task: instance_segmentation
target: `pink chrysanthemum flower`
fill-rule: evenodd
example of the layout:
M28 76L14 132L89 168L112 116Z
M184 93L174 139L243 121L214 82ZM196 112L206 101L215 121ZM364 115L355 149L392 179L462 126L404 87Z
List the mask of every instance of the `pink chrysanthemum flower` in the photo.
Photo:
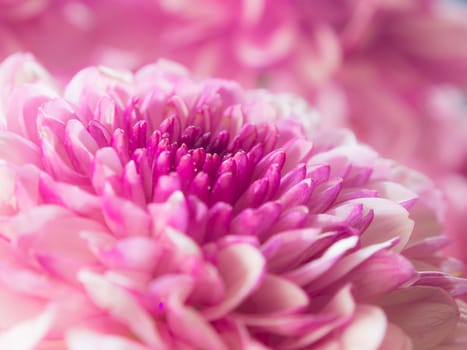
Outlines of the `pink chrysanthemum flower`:
M220 80L193 81L182 67L165 61L142 68L135 74L103 68L88 68L78 73L61 92L30 56L12 56L0 66L0 174L2 186L0 198L0 348L20 350L67 349L71 350L230 349L458 349L465 348L466 306L457 298L467 292L467 282L450 274L460 267L438 252L447 241L440 235L440 201L429 180L378 156L373 150L358 143L349 131L322 131L316 115L299 99L257 91L243 91L236 83Z
M428 173L445 191L450 201L448 230L451 237L464 241L465 205L457 199L459 192L467 192L467 125L465 97L458 89L467 87L467 38L466 5L459 1L439 0L372 1L366 0L310 1L220 0L160 0L156 1L136 0L75 0L8 0L0 3L0 57L19 51L31 51L57 76L68 77L82 67L92 64L103 64L134 69L159 57L168 57L188 66L197 75L216 76L233 79L248 87L267 86L269 90L299 92L321 111L327 124L333 127L339 125L352 128L359 138L383 154ZM455 252L459 256L464 256L467 263L467 252ZM126 23L118 27L114 23Z

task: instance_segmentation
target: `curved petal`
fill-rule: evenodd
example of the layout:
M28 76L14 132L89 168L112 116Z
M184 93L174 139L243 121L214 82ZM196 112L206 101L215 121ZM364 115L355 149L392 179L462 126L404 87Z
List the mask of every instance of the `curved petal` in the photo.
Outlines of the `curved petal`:
M387 322L384 312L378 307L367 305L359 305L356 309L354 316L351 322L343 331L340 337L341 348L348 350L371 350L376 349L381 345L386 332Z
M409 281L416 276L416 272L414 266L405 258L391 251L381 251L372 256L363 264L350 273L347 279L353 282L354 290L354 294L357 300L372 300L376 297L388 293Z
M2 191L0 193L0 215L11 215L15 213L17 206L15 195L16 180L17 174L15 167L8 164L0 164L0 182L2 187Z
M120 335L112 334L105 334L87 329L73 329L68 331L65 337L65 342L69 350L149 350L149 348Z
M15 165L31 164L37 166L39 169L41 166L40 151L37 145L36 145L29 140L15 133L4 131L0 131L0 159Z
M380 304L385 311L389 321L395 324L403 330L412 340L415 349L430 349L441 343L444 339L451 335L459 319L459 311L457 305L451 296L440 288L420 286L416 286L398 290L383 298Z
M379 350L412 350L413 348L412 342L409 336L402 331L399 327L391 323L389 323L386 330L386 334L384 338L382 343L378 349Z
M202 315L189 306L184 306L174 302L170 307L170 310L167 315L168 324L172 332L179 338L187 342L195 348L210 350L227 350L227 348L214 328L206 320Z
M409 218L409 212L403 207L389 200L381 198L366 198L349 201L356 203L361 203L367 211L372 210L374 214L373 219L369 226L362 235L361 240L363 246L367 246L385 241L397 237L401 238L400 239L399 243L392 249L399 253L409 240L415 223Z
M155 321L150 316L126 290L108 281L104 277L88 271L81 271L78 276L89 296L96 305L104 311L109 313L113 317L124 324L130 329L141 339L147 344L156 348L163 348L163 341L157 331Z
M312 288L318 290L327 286L334 282L335 282L342 278L356 267L366 262L371 257L377 253L388 249L394 246L398 241L397 237L395 239L381 243L361 248L345 256L332 265L328 273L322 276L309 286Z
M51 273L74 282L76 270L86 265L93 264L95 260L86 243L80 235L84 232L106 232L106 228L97 222L79 216L61 207L50 205L43 205L21 213L6 222L0 222L2 233L11 239L16 253L25 260L41 267Z
M278 344L277 348L286 350L299 349L305 348L309 345L317 342L327 335L335 331L350 321L356 309L356 305L351 293L350 285L346 285L341 289L327 301L310 304L310 307L319 309L304 316L281 317L272 317L268 319L261 319L259 323L254 319L245 319L247 324L267 329L277 334L293 335L287 338L282 342Z
M255 290L239 308L237 312L244 313L264 314L289 313L302 309L308 305L309 299L307 295L303 290L293 283L284 278L273 275L266 275L263 281L257 290ZM271 315L266 317L275 317Z
M102 198L102 210L106 224L116 236L120 237L135 236L149 236L151 225L151 219L148 213L132 202L114 195L111 190L110 191L106 185Z
M54 319L55 311L52 307L47 307L42 313L35 317L22 322L15 325L6 331L0 333L0 348L4 349L27 350L34 350L45 335L46 335L50 328Z
M0 307L2 311L0 314L0 330L4 330L10 327L23 322L27 322L28 319L32 319L44 310L44 304L40 299L21 294L14 290L11 290L4 285L0 290Z
M90 171L92 184L96 192L99 194L103 193L107 184L114 192L119 193L120 184L120 180L123 170L121 162L115 150L110 147L105 147L99 149L96 153Z
M249 295L257 288L259 287L262 279L265 267L265 260L261 253L253 246L246 244L233 244L220 251L218 258L218 270L224 281L226 288L226 294L222 303L213 307L203 311L204 316L209 320L213 320L221 317L239 305Z
M124 103L120 97L127 97L125 96L119 96L119 93L125 94L124 89L120 88L131 82L132 79L128 72L115 70L107 68L101 68L91 67L82 70L77 74L73 78L66 87L64 94L65 99L84 109L81 112L85 115L96 111L99 107L102 97L110 96L114 102ZM114 125L111 122L111 128L116 127L120 127L120 125Z
M147 237L141 237L135 236L120 240L112 247L107 249L103 247L104 248L99 249L98 256L103 263L109 267L114 268L119 268L151 272L157 265L162 254L162 249L155 241Z
M307 263L297 268L285 273L284 276L300 286L308 285L328 271L335 265L335 263L351 250L355 248L360 240L355 236L350 237L341 239L332 244L319 258L314 259Z
M285 231L274 235L267 240L261 247L261 251L267 260L268 266L268 271L278 273L288 270L290 267L295 265L302 260L304 256L312 254L314 250L315 244L324 238L319 229L298 229L296 230Z
M103 220L103 216L100 210L102 205L101 200L98 196L94 195L83 189L75 185L56 181L46 174L42 172L39 176L38 188L43 201L46 203L55 204L65 207L82 216L102 222Z
M64 143L71 161L75 168L85 175L89 175L89 172L94 159L94 155L97 151L99 147L97 143L81 122L76 119L71 119L66 123L64 139Z

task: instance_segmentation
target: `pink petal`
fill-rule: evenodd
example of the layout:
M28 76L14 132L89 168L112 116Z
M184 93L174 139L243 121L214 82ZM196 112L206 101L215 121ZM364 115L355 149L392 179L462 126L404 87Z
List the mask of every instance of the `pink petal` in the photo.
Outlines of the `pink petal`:
M282 206L284 208L291 208L298 205L307 204L311 196L314 187L311 179L306 179L293 186L289 189L283 194L279 197L278 201Z
M0 294L0 307L2 311L0 314L0 329L3 330L7 329L13 325L21 323L33 318L44 310L44 302L38 298L32 297L19 293L13 289L10 289L6 286L1 285Z
M119 240L113 247L106 249L102 247L98 253L98 255L101 261L106 265L112 268L121 269L119 268L143 271L152 272L158 263L162 253L161 247L152 239L145 237L139 237L137 236Z
M304 227L309 216L309 212L308 208L304 205L298 205L282 212L280 217L273 225L270 229L264 236L268 237L283 231Z
M44 275L41 272L15 262L6 263L6 253L2 251L2 257L3 261L0 265L0 283L8 286L8 290L2 293L2 301L11 303L11 306L15 306L14 298L10 300L13 296L9 291L17 293L26 299L21 302L25 305L32 305L31 310L35 310L35 304L40 305L40 300L53 299L58 300L73 293L73 289L67 284L60 281L55 278ZM5 317L11 316L7 310L9 308L5 305L1 305ZM16 305L17 310L16 315L20 314L20 304ZM0 328L2 328L2 322L0 322ZM28 297L31 297L28 302Z
M268 314L279 313L290 313L306 307L309 301L307 295L303 290L293 283L284 278L267 274L258 289L251 294L248 298L240 307L238 311L242 313Z
M268 264L268 271L278 273L290 269L291 266L294 266L300 263L304 257L314 254L313 253L314 244L324 237L320 236L320 231L316 229L299 229L282 232L272 236L262 245L261 249L263 254L267 260Z
M106 186L102 198L102 209L105 221L109 228L117 237L138 236L148 236L151 228L151 219L147 212L128 200L113 195L112 191Z
M290 336L286 340L276 346L279 349L289 350L296 349L300 349L316 342L335 330L349 322L355 311L356 306L351 294L350 286L346 285L335 294L331 299L317 305L310 304L310 307L315 307L319 309L304 316L294 316L290 317L284 316L257 319L249 317L245 320L245 324L260 327L278 334L282 334Z
M78 185L87 185L89 180L83 175L77 172L73 167L63 145L60 137L56 135L52 128L46 125L47 126L41 126L39 132L41 136L40 141L43 167L55 178Z
M409 218L409 212L401 206L391 201L381 198L365 198L349 201L352 203L360 203L364 205L365 210L372 210L374 214L373 219L369 226L362 235L361 240L363 246L368 246L372 244L383 242L396 237L400 239L399 243L393 248L396 252L400 252L408 241L411 235L415 223Z
M294 168L283 176L281 177L280 182L280 186L278 190L278 194L279 196L283 194L284 192L288 190L293 186L302 181L305 177L307 173L307 170L305 164L301 163Z
M75 75L72 80L68 83L64 92L64 96L66 100L83 107L86 106L88 110L82 110L83 114L97 111L102 98L111 95L112 99L120 102L120 99L117 93L119 86L125 86L131 79L127 72L114 70L107 68L100 69L95 67L91 67L82 70ZM112 129L114 127L113 123L109 123ZM120 90L123 94L123 89ZM117 124L115 127L119 127Z
M230 223L230 233L241 235L253 235L262 238L278 218L281 213L281 205L276 202L268 202L255 209L246 209L241 211Z
M347 350L370 350L377 349L381 344L386 332L387 322L385 314L380 308L368 305L359 305L356 309L354 316L351 322L343 331L340 337L341 348Z
M72 161L76 169L79 169L83 174L88 175L91 168L91 165L94 159L94 155L99 147L94 139L85 128L83 124L78 120L72 119L67 122L65 130L65 145Z
M355 248L359 241L358 237L354 236L341 239L332 244L319 258L314 259L307 263L302 265L298 268L284 274L284 276L300 286L306 286L325 273L343 256L349 251Z
M374 297L388 293L414 278L416 275L415 267L406 259L398 254L388 251L381 251L369 258L365 263L358 267L348 276L348 280L352 281L354 288L354 294L357 300L373 300Z
M37 264L46 269L51 273L56 274L71 281L75 279L76 270L84 265L91 264L95 261L86 243L81 237L82 232L106 232L106 228L97 222L76 215L63 208L50 205L44 205L21 213L6 223L0 223L2 233L11 238L17 252L26 261Z
M27 350L34 350L50 329L55 316L55 311L53 307L47 307L42 313L35 317L16 324L7 330L0 333L0 348L4 349Z
M38 146L33 143L29 140L11 132L1 131L0 134L0 159L7 162L17 165L30 164L37 166L39 168L41 167L40 152Z
M252 338L249 333L245 325L238 321L234 319L228 319L230 320L225 320L217 325L216 329L217 331L228 348L229 349L245 349L266 350L270 349L252 340Z
M160 235L161 242L167 244L167 248L171 248L175 252L181 256L186 257L198 257L202 255L200 247L187 235L183 232L167 227Z
M379 350L412 350L413 348L412 342L409 336L402 331L399 327L391 323L389 323L386 330L386 334L384 338L382 343L378 349Z
M168 324L172 332L179 338L183 340L195 348L210 350L227 350L227 348L219 336L217 332L206 320L202 315L189 306L183 306L176 303L169 306L170 310L167 315Z
M109 147L105 147L98 150L95 155L94 162L91 168L91 178L93 186L98 194L102 194L107 183L113 188L115 192L119 193L118 188L121 174L122 176L123 168L118 156L114 149Z
M423 272L423 271L418 274L418 278L414 285L427 286L431 286L441 288L449 293L453 297L460 297L467 294L467 281L465 278L452 276L452 275L441 272Z
M120 335L106 334L86 329L73 329L67 332L65 339L66 344L69 350L149 350L149 348Z
M24 85L14 90L9 97L6 113L7 123L7 129L30 140L35 143L39 143L39 134L37 128L38 111L42 105L51 99L57 97L55 92L48 86L42 85Z
M1 96L1 102L2 107L10 92L15 88L24 84L40 82L51 82L51 79L46 70L41 65L37 63L33 55L26 53L16 53L5 58L0 66L0 84L2 87L2 95L5 94L5 96Z
M359 249L347 255L341 259L330 268L328 273L322 276L309 286L314 289L320 289L338 280L361 264L366 262L370 257L379 252L392 247L399 242L397 238L393 239L393 240L373 245Z
M65 183L54 181L51 177L44 173L40 174L38 186L40 194L44 202L52 204L57 204L73 211L80 215L102 222L103 218L102 214L100 210L102 205L100 198L79 187L72 184Z
M415 349L429 349L433 348L440 343L451 334L459 319L458 306L448 293L438 288L421 286L416 286L398 290L383 298L380 304L385 311L389 321L395 324L403 330L412 340Z
M156 348L163 347L163 342L157 331L155 321L138 303L130 294L122 288L110 282L103 277L88 271L80 271L78 278L82 283L88 295L97 306L117 320L121 322L134 332L134 334L144 341L147 344Z
M377 190L380 197L385 198L398 203L402 205L407 209L411 207L417 200L418 198L417 194L410 190L406 187L394 182L384 181L379 181L366 185L373 189Z
M36 167L32 165L26 165L18 169L17 176L17 180L15 186L15 204L19 211L25 211L30 209L38 204L42 202L39 192L39 179L41 171Z
M329 165L327 164L315 164L314 162L310 164L307 164L306 173L306 177L310 178L316 186L320 185L324 183L329 180L331 170Z
M203 313L207 319L211 320L219 318L235 308L260 285L265 266L265 260L261 253L251 245L245 244L233 244L220 251L218 258L218 270L224 281L226 288L226 294L222 303L214 307L206 309Z
M321 213L328 209L333 203L336 199L340 192L342 188L342 179L336 179L328 182L322 185L317 187L314 191L313 195L310 199L308 206L310 213Z
M268 180L264 178L261 178L253 182L252 182L241 196L236 203L237 210L244 210L247 208L253 208L257 207L263 203L265 199L265 197L268 192L269 188L269 184Z
M168 313L171 305L174 304L178 309L189 298L193 290L195 282L195 279L188 275L172 273L174 274L167 274L157 277L150 283L148 287L151 297L161 310L162 313Z
M2 190L0 193L0 215L13 215L16 211L16 205L17 205L15 196L16 178L16 169L12 166L8 164L0 164L0 182L2 185Z
M403 251L404 256L412 258L424 258L429 257L433 255L437 252L449 245L449 239L444 236L437 236L433 237L430 237L414 243L407 246Z
M220 202L213 205L209 210L207 216L207 222L206 227L210 228L208 229L204 238L205 241L215 241L223 237L228 234L230 223L230 231L235 234L242 234L242 231L249 233L249 230L247 229L243 231L241 223L239 222L234 225L232 223L232 208L228 203ZM251 225L254 227L257 225ZM254 219L253 223L255 223Z
M170 227L180 231L186 231L189 224L189 211L183 192L176 190L162 203L152 203L148 205L148 210L152 217L152 228L153 234L157 235L164 231L168 227Z
M125 164L122 179L122 188L124 196L139 206L143 208L146 204L146 198L149 198L150 195L146 193L143 184L142 176L138 172L136 168L135 162L132 160Z
M282 147L286 150L286 158L285 163L283 167L283 173L286 173L292 169L298 164L302 162L306 162L308 159L312 151L312 142L309 141L303 138L297 138L290 141Z

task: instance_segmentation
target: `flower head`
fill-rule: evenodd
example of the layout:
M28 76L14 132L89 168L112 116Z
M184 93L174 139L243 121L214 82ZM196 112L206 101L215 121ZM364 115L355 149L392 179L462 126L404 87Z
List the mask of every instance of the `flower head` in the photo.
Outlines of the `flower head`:
M33 52L55 75L68 78L83 66L101 64L135 69L160 57L174 59L188 66L195 74L233 79L250 88L260 86L277 91L295 91L306 97L324 115L323 122L332 127L337 125L352 128L359 138L386 156L407 164L430 175L445 190L450 201L450 223L448 230L451 237L463 241L465 220L462 214L466 209L456 199L457 191L451 192L454 187L466 192L467 124L464 89L467 85L467 44L466 7L462 2L434 0L389 1L302 1L222 1L202 0L190 1L100 0L96 1L10 0L1 5L0 42L0 57L22 50ZM118 27L114 23L126 23Z
M0 99L0 173L3 188L0 197L0 348L93 350L120 349L320 349L336 347L347 349L430 349L462 342L466 308L457 298L467 291L467 282L450 274L460 266L439 253L446 241L441 235L439 200L429 180L380 157L346 130L323 131L316 114L297 98L260 91L244 91L234 82L212 79L196 82L182 67L163 61L143 68L135 74L94 67L80 71L60 92L43 71L28 55L10 57L0 68L3 92Z

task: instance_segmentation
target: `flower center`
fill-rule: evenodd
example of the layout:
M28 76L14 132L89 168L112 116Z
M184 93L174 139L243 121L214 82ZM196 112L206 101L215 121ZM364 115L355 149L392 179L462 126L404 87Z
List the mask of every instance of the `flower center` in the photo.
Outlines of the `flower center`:
M186 195L194 195L210 206L221 201L231 204L235 203L250 184L259 161L275 147L278 132L275 127L268 124L254 125L244 121L241 111L235 107L220 111L199 107L183 114L175 108L166 107L162 118L152 117L147 113L142 113L134 100L123 112L122 122L104 126L99 120L93 120L88 124L86 130L95 140L104 139L108 140L100 143L100 148L112 148L118 157L123 168L134 167L135 176L142 186L146 202L160 202L166 200L169 195L179 189ZM124 175L119 179L124 189L126 180ZM123 190L118 188L114 191L121 195Z

